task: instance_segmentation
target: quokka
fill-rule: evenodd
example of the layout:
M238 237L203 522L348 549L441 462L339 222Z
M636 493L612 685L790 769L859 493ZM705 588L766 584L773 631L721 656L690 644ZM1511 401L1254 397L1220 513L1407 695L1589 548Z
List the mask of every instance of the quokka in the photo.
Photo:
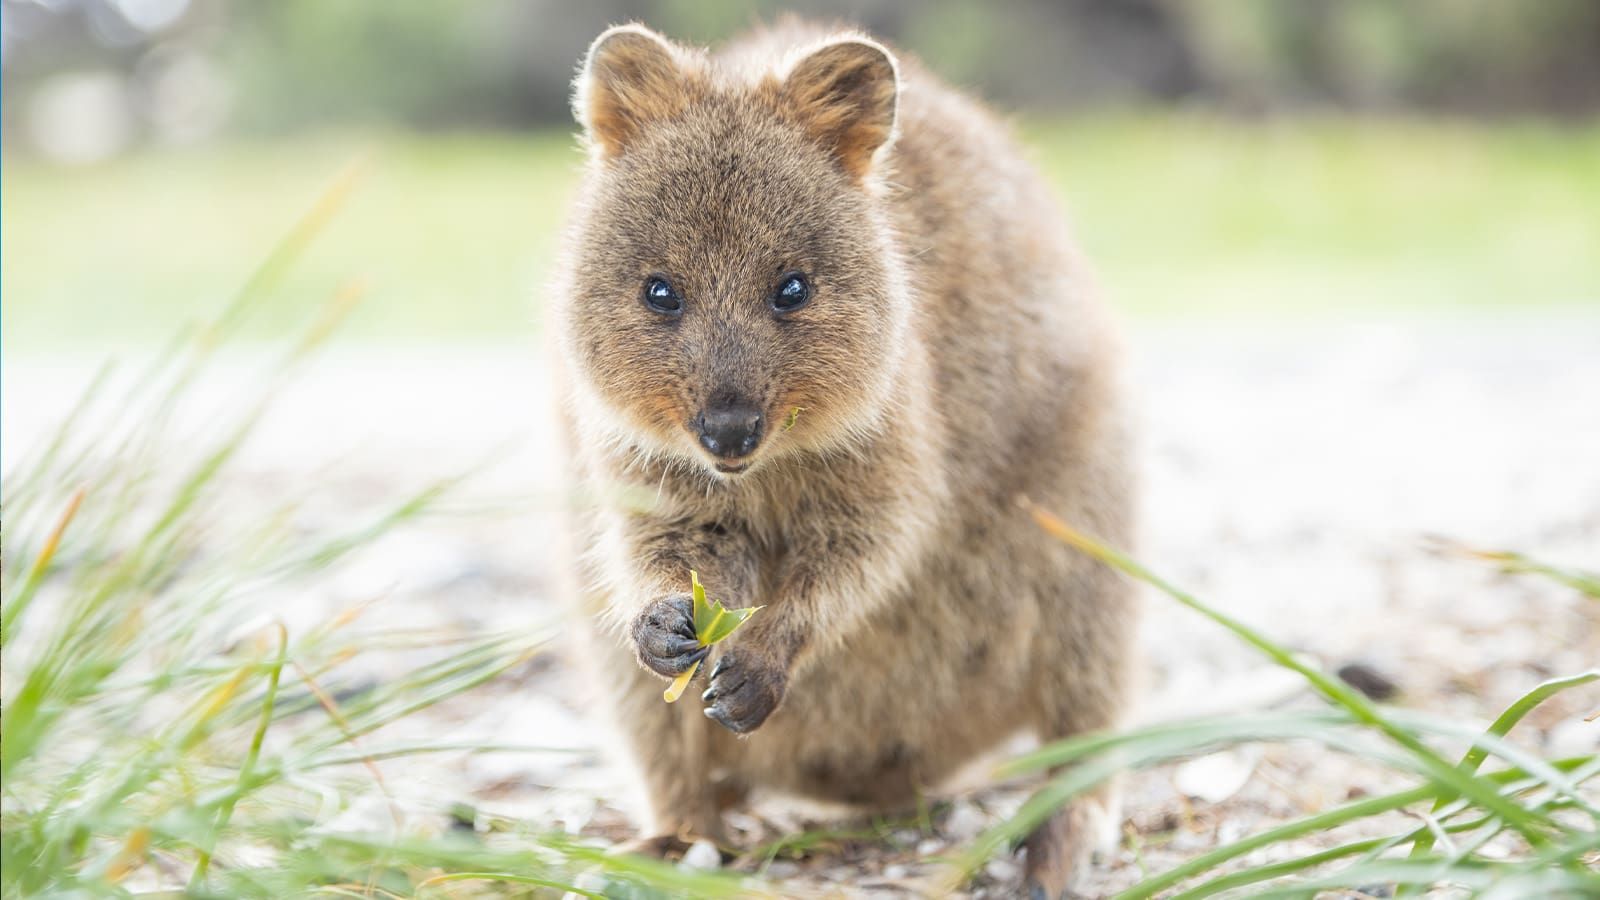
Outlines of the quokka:
M1115 724L1128 703L1137 607L1132 589L1108 570L1040 533L1015 501L1023 495L1118 546L1130 547L1134 531L1129 418L1120 391L1118 336L1045 185L992 114L863 34L793 23L752 33L715 53L684 47L635 24L608 29L591 46L573 101L589 157L570 222L552 320L570 476L598 494L629 487L652 503L574 508L575 590L590 604L595 671L648 791L647 837L719 836L721 811L754 787L875 808L906 808L957 768L1023 730L1049 740ZM1036 897L1066 890L1116 797L1109 788L1060 812L1025 842L1027 890ZM727 605L767 607L716 649L696 644L687 597L690 569ZM682 703L662 702L663 682L704 658L706 675Z

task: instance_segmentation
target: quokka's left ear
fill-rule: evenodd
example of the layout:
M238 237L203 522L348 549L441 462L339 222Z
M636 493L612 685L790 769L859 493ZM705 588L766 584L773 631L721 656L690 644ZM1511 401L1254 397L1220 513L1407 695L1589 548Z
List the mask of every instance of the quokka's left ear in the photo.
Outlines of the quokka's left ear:
M653 124L678 114L690 102L698 75L693 55L640 24L612 27L598 37L591 46L575 84L573 107L576 118L583 127L592 146L606 159L618 156Z
M891 144L895 134L899 88L898 66L892 54L881 45L864 37L850 36L831 40L797 61L783 81L781 94L786 113L792 114L813 139L830 151L845 172L860 180L870 171L876 153Z

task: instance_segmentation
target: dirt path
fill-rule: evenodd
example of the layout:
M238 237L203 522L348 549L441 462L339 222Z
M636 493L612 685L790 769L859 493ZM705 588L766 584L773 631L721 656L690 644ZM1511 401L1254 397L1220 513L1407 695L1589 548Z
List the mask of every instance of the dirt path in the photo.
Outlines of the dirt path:
M1528 324L1414 322L1371 327L1145 328L1136 332L1136 385L1146 417L1146 541L1140 557L1171 579L1329 666L1360 662L1398 685L1398 702L1476 722L1541 680L1600 662L1600 606L1540 581L1506 576L1430 549L1428 534L1528 552L1555 562L1600 568L1600 317L1574 317ZM499 461L473 484L471 495L499 507L495 515L443 517L385 541L317 593L288 598L273 615L314 623L356 598L383 594L382 616L455 630L545 621L553 615L548 539L561 489L545 417L550 401L536 353L521 346L447 349L357 348L336 351L281 398L230 485L245 510L294 490L315 489L307 516L334 519L352 507L374 504L495 454ZM628 835L623 779L595 748L607 742L601 727L586 718L575 673L557 653L407 726L417 731L570 750L384 763L405 807L435 821L448 802L471 802L482 815L551 822L609 840ZM1260 748L1138 774L1128 780L1127 841L1088 888L1098 894L1218 843L1383 785L1369 766L1322 749L1292 745ZM837 840L798 860L781 853L765 870L794 891L847 889L885 896L926 890L924 857L955 846L1013 809L1027 794L1022 786L963 793L938 807L931 828L886 826L874 839ZM1227 634L1162 597L1150 596L1145 636L1151 671L1143 719L1280 702L1296 688ZM8 470L93 369L88 359L7 355L4 374L4 458ZM1563 698L1529 719L1519 737L1554 752L1592 751L1600 742L1600 724L1583 725L1576 714L1600 707L1600 691ZM757 844L803 824L805 813L770 802L732 822L742 839ZM227 411L253 378L252 360L240 357L203 385L202 407ZM1019 867L1003 858L992 863L972 886L978 896L1007 896ZM379 826L388 816L356 805L331 827Z

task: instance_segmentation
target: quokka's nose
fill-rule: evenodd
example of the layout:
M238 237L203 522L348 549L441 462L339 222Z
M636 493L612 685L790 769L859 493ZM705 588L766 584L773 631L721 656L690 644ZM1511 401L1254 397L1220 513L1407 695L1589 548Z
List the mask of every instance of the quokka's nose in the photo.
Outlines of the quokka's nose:
M701 444L710 452L723 458L734 459L748 455L755 449L761 438L763 416L759 410L744 404L707 408L699 418Z

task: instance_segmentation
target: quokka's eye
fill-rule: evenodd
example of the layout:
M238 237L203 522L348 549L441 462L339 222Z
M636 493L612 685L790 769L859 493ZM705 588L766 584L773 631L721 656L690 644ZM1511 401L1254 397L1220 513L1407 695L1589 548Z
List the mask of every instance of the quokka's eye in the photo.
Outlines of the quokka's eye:
M790 312L804 306L810 298L811 290L808 282L802 273L788 273L780 279L770 301L773 309L780 313Z
M683 308L683 299L670 282L660 276L652 276L645 281L643 292L643 301L652 310L665 315L679 315Z

